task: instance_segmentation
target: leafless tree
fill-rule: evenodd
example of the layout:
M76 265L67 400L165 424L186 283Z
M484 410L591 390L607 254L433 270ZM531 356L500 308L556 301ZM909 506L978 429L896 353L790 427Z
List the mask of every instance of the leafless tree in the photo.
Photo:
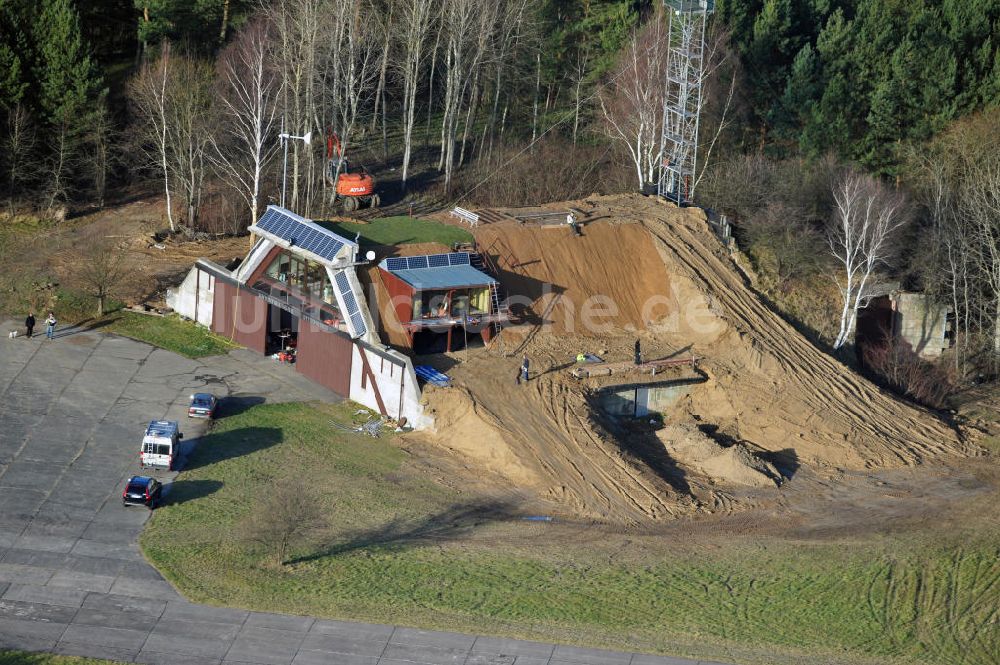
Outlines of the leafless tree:
M269 66L269 45L270 37L267 21L258 20L245 27L235 41L220 57L220 75L222 91L218 98L222 116L222 131L208 135L213 149L209 154L215 169L243 199L247 206L251 224L258 219L262 180L266 167L277 151L279 144L276 138L277 106L279 90L277 77Z
M260 499L242 526L243 537L266 548L273 557L276 564L283 565L292 544L314 532L325 524L321 506L317 499L309 489L308 483L304 484L297 477L290 475L276 479L270 486L270 491Z
M915 147L909 157L909 180L914 184L930 222L933 239L922 262L925 290L931 295L950 303L955 315L956 335L955 366L961 375L967 375L971 359L980 367L995 371L1000 364L1000 221L1000 157L995 148L996 137L1000 129L1000 113L988 112L959 122L927 144Z
M399 66L401 71L403 84L403 152L401 178L403 187L406 187L412 153L412 135L415 122L416 96L426 55L426 43L433 24L437 17L435 0L401 0L400 4L399 33L401 40L400 48L402 56Z
M474 93L478 83L478 76L501 17L503 3L496 2L482 3L475 0L445 0L443 12L443 28L446 34L446 76L444 110L442 121L442 147L439 169L443 169L445 176L445 190L450 190L453 173L460 160L456 154L457 133L464 102Z
M9 189L11 211L13 212L14 202L26 184L37 175L37 167L31 157L37 144L35 125L26 106L17 103L7 114L7 132L0 146L5 156L6 166L6 178Z
M168 98L168 137L172 143L174 180L180 188L186 209L186 222L190 228L196 227L206 172L206 159L212 128L213 96L212 91L213 73L210 65L205 61L191 57L175 58L175 74Z
M140 143L151 163L158 168L163 178L168 223L172 232L176 232L177 228L173 216L171 194L171 170L169 164L170 154L168 136L169 127L167 115L169 106L168 85L171 76L172 58L171 45L165 41L159 58L153 63L146 63L129 84L129 95L134 111L140 136Z
M74 276L81 281L88 294L95 298L97 305L97 316L104 316L108 298L114 296L125 281L130 269L127 250L114 239L105 237L100 231L93 231L79 242L75 251Z
M662 12L658 12L645 25L635 31L632 38L624 48L610 84L599 92L598 97L604 120L604 127L608 136L624 145L634 166L639 188L656 180L662 153L661 142L667 59L666 50L661 46L666 38L666 25Z
M841 292L842 303L838 334L832 348L839 349L848 341L854 329L858 310L866 305L871 293L866 289L875 270L887 264L891 254L891 238L907 222L904 212L904 200L898 192L889 190L872 177L849 172L834 189L835 213L828 236L830 249L839 266L835 279Z
M172 189L177 188L185 205L187 225L196 226L206 170L206 156L212 124L212 69L207 62L193 57L173 55L169 44L165 44L160 57L151 65L144 66L137 76L130 82L129 93L134 106L137 128L141 143L149 156L163 174L168 218L172 231L177 229L172 210Z
M354 130L362 110L374 97L374 85L381 69L380 57L382 53L383 31L390 28L378 16L367 0L335 0L329 8L325 45L329 50L323 59L321 73L329 122L340 138L342 148L346 155L353 138ZM338 174L333 174L333 182Z
M113 124L106 99L102 97L98 102L88 129L87 140L90 149L87 161L92 178L93 190L98 207L104 207L107 188L107 177L111 167L112 157L115 146L112 140Z
M329 0L278 0L272 3L261 3L265 13L273 25L276 34L272 56L279 78L281 93L279 97L283 131L296 136L322 128L318 104L322 82L318 75L321 43L329 39L323 35L323 22L329 19ZM298 141L290 141L289 176L290 189L288 206L306 215L310 214L316 166L311 151Z

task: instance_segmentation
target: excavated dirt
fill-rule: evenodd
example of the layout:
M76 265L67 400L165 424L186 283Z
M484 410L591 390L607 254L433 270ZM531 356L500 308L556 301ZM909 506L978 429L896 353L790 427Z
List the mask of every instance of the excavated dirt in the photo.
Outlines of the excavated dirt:
M957 458L978 452L937 417L888 395L814 346L772 310L747 285L708 228L701 210L678 208L637 195L593 198L565 204L584 212L582 237L574 237L566 227L549 228L511 223L487 225L477 231L477 240L499 268L504 289L520 299L525 325L505 331L493 348L438 359L457 387L427 390L427 404L436 419L436 432L411 437L449 450L467 461L469 470L479 469L510 484L505 490L528 491L566 515L618 523L647 523L699 511L738 512L770 500L798 469L823 478L917 465L929 459ZM628 360L638 336L646 359L696 354L705 382L695 385L664 414L668 426L700 433L700 453L665 443L671 434L628 428L596 411L593 388L567 375L578 352L596 353L608 360ZM530 356L535 377L526 385L516 385L515 378L522 354Z

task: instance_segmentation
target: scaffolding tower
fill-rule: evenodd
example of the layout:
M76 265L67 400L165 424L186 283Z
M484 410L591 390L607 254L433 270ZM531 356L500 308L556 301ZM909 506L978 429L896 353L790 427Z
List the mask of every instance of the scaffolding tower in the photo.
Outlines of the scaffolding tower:
M662 160L658 185L658 195L681 204L691 203L693 196L698 140L699 117L701 109L704 72L705 28L707 16L714 11L714 0L663 0L669 14L666 87L661 145Z

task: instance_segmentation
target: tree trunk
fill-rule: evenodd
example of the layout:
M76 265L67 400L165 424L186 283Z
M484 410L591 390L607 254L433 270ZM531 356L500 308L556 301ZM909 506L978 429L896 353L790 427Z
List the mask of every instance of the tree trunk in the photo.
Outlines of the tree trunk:
M223 0L223 10L220 30L219 39L220 44L224 43L226 39L228 29L230 6L230 0Z
M532 135L531 142L533 145L537 137L537 128L539 105L540 83L541 70L540 69L540 51L536 53L536 82L533 106L532 129Z

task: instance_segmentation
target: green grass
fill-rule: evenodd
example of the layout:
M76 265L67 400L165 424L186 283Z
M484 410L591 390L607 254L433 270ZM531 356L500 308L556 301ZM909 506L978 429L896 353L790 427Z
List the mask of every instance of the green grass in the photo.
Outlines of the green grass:
M514 514L480 512L475 497L440 487L407 470L407 456L388 436L377 439L335 431L330 420L349 421L353 406L262 405L219 421L199 444L191 469L181 474L169 505L158 511L139 541L147 557L192 600L257 609L588 644L599 646L760 663L995 663L1000 644L996 615L1000 600L1000 541L992 530L973 537L871 536L862 542L843 540L801 542L778 539L734 538L706 547L654 536L616 535L582 526L523 522ZM242 536L248 516L261 508L274 484L290 476L323 507L329 524L296 542L283 566Z
M388 246L421 243L436 242L448 245L459 242L469 242L473 240L472 234L461 228L426 219L421 219L405 216L397 216L377 219L367 224L357 224L345 222L321 222L322 225L347 238L353 240L356 234L361 233L360 245L383 245Z
M170 351L192 358L223 354L236 346L227 339L211 332L203 327L175 316L160 317L124 311L120 311L111 314L99 323L100 330L133 338Z
M51 654L47 653L32 653L20 651L0 651L0 665L111 665L114 661Z

